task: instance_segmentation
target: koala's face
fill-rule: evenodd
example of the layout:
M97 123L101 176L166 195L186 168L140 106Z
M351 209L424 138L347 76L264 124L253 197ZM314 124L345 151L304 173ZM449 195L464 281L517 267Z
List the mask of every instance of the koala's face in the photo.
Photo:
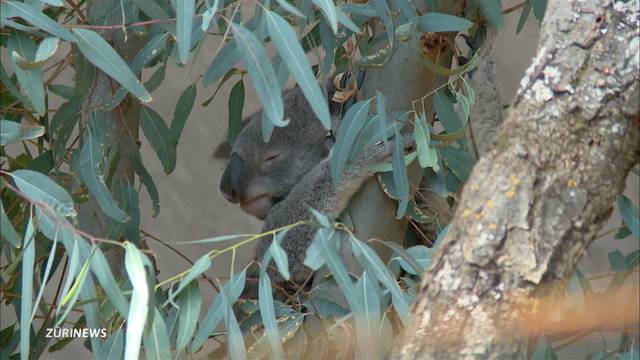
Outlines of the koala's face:
M317 119L304 116L294 120L294 114L287 114L291 120L289 125L283 128L275 128L270 141L266 144L262 138L261 119L261 112L250 118L235 141L228 157L228 162L220 183L220 189L228 201L239 204L245 212L261 220L265 218L273 205L285 198L295 185L323 159L328 155L330 143L327 132Z

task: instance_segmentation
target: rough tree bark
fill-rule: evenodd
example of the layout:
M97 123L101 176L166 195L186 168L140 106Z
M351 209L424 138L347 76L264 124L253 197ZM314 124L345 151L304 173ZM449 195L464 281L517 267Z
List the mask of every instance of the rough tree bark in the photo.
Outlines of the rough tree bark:
M517 324L546 292L569 277L583 253L611 213L613 201L622 190L627 173L640 157L639 13L639 0L625 2L609 0L557 0L549 2L537 56L524 78L512 111L500 129L493 147L478 163L465 187L451 227L432 266L425 275L413 309L414 319L403 340L395 349L393 358L419 359L504 358L522 358L526 356L528 334Z

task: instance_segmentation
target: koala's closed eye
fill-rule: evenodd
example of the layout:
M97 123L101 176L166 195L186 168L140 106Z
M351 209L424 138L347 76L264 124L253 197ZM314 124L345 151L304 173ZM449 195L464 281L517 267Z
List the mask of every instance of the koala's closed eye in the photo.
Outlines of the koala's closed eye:
M273 162L282 156L282 152L278 152L276 153L270 153L265 156L263 160L264 163L268 164Z

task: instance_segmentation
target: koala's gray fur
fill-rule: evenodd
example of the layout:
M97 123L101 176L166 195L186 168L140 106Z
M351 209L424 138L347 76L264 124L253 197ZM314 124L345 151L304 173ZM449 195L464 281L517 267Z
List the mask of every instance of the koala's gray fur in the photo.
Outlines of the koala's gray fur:
M336 188L333 184L330 168L330 148L333 142L331 137L314 115L302 93L297 87L284 93L285 115L291 121L287 127L275 129L270 141L265 144L262 138L261 111L250 116L230 151L230 158L242 158L242 167L246 167L244 180L237 179L235 183L240 190L255 186L264 186L272 196L270 207L266 215L263 231L269 231L302 220L312 220L312 214L308 209L312 208L331 216L338 216L347 206L351 198L360 187L374 173L369 169L372 164L382 162L390 156L393 146L373 146L367 149L351 163L343 175L343 179ZM293 283L302 284L311 273L311 269L303 265L306 251L317 229L309 225L303 225L291 229L280 244L288 254L289 268ZM262 163L265 155L272 151L284 151L282 161L274 166L265 167ZM272 238L262 238L256 250L255 260L260 261L270 246ZM282 284L285 279L271 266L268 271L273 282ZM334 116L333 127L335 129L339 120L339 106L332 104L331 112ZM255 297L255 288L244 293L248 297ZM413 140L409 136L404 145L412 146ZM219 148L218 157L222 153Z

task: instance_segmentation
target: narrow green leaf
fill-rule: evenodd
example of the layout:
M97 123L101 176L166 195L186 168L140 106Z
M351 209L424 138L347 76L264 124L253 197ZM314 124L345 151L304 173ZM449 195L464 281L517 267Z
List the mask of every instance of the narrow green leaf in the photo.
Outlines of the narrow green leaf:
M131 69L132 73L137 74L149 63L154 59L161 55L167 44L167 40L170 35L166 32L155 36L148 41L140 52L135 56L131 62ZM100 110L105 111L113 110L125 98L128 93L127 89L123 87L120 87L111 98L101 105ZM145 84L146 87L150 92L156 89L154 83L160 74L164 78L164 72L165 66L161 65Z
M40 43L36 52L34 60L36 63L43 62L47 61L50 57L54 55L58 48L59 42L59 38L54 37L50 37L45 39Z
M10 174L17 188L26 195L31 202L42 203L51 207L55 211L62 216L75 216L76 212L74 207L74 203L67 191L48 177L38 172L30 170L17 170Z
M323 239L329 235L331 231L328 228L318 229L310 245L306 250L305 254L305 258L303 264L313 270L316 271L322 267L325 264L319 242L324 241Z
M426 122L424 112L420 116L415 118L414 135L417 147L418 160L422 168L432 168L434 172L439 172L438 158L436 149L430 146L431 141L430 136L430 131Z
M626 259L619 250L617 250L608 253L608 257L609 263L612 269L616 272L624 272L628 271L628 268Z
M90 329L101 329L100 312L98 304L95 300L97 298L95 286L91 277L87 276L84 281L83 285L80 290L80 298L83 303L83 310L86 320L86 326ZM89 339L91 346L92 355L100 359L105 357L102 351L101 343L99 337L90 337Z
M545 12L546 12L547 4L548 0L530 0L531 4L533 8L534 14L537 20L541 22L544 18Z
M161 314L158 309L154 308L153 322L151 326L144 336L143 341L145 349L145 354L148 359L171 359L171 343L168 341L169 337L165 322Z
M67 143L78 121L82 102L80 97L74 96L67 102L61 105L51 119L49 127L49 141L53 142L52 151L53 160L55 164L60 164L64 157Z
M399 219L403 216L407 209L409 198L409 187L405 162L403 139L397 128L395 129L395 146L392 158L393 177L396 190L400 201L396 213L396 218Z
M280 273L286 281L290 279L288 259L287 254L280 244L286 236L288 230L281 231L275 236L269 248L268 254L272 257L275 262ZM268 261L266 261L264 266L268 266Z
M415 269L415 267L409 264L407 260L403 258L399 259L400 265L408 272L414 275L422 275L426 270L431 263L432 259L432 250L424 245L417 245L407 249L406 251L413 261L418 265L418 269Z
M351 239L352 249L357 260L385 286L390 291L394 307L396 310L401 321L405 326L409 324L410 320L410 314L409 305L406 300L395 279L375 252L374 250L364 243L357 239L352 237Z
M529 16L532 7L529 1L527 1L524 6L517 25L516 30L517 35L521 32L525 25Z
M276 322L275 310L273 301L272 286L269 276L265 271L261 271L259 281L259 299L260 313L265 329L266 335L270 343L273 358L280 359L284 359L284 353L282 345L280 341L280 336Z
M373 5L377 12L379 18L381 19L387 33L389 39L389 43L394 43L394 28L393 21L391 15L391 11L387 2L387 0L374 0Z
M331 27L334 33L337 34L338 26L337 17L337 13L335 4L333 0L311 0L313 4L314 4L320 8Z
M191 345L191 350L194 352L198 351L208 338L211 335L225 315L227 305L227 301L235 303L244 290L246 278L246 271L235 274L222 288L224 292L225 296L222 296L223 292L218 295L212 303L201 323L198 332ZM227 293L230 298L227 299Z
M71 33L46 15L40 11L40 9L29 4L15 1L4 1L0 7L0 13L2 13L4 18L18 17L51 34L70 42L76 42L77 40L73 37Z
M212 6L210 8L209 6L209 2L207 1L205 2L207 6L207 10L203 13L201 27L201 31L205 32L208 31L211 21L213 18L218 9L219 4L219 0L215 0Z
M167 126L163 119L153 110L145 106L141 106L140 111L140 124L145 136L151 145L157 155L163 166L164 172L167 174L171 173L175 168L176 164L176 150L172 140L170 129Z
M29 36L22 32L14 31L10 35L7 44L7 51L10 56L13 70L20 84L24 90L34 110L42 115L45 111L45 99L43 83L43 73L41 67L36 67L28 70L21 67L18 63L21 58L28 62L33 60L37 51L37 45Z
M144 267L143 255L131 242L126 242L125 263L125 267L129 278L133 288L131 299L131 304L127 320L125 353L124 358L128 360L138 359L142 337L145 327L148 310L149 300L149 288Z
M385 102L385 98L382 92L376 90L376 105L377 117L376 115L378 125L379 135L378 133L379 140L383 141L386 147L388 146L387 123L387 118Z
M195 14L195 0L181 0L176 2L177 26L177 39L179 59L179 63L186 64L191 46L191 36L193 24L193 18Z
M22 248L22 263L21 284L20 313L20 355L21 359L25 360L30 358L30 343L31 321L31 315L33 304L33 275L35 255L35 231L31 216L29 216L25 232Z
M339 8L336 8L337 19L339 23L353 32L357 34L361 33L360 29L351 19L348 15Z
M202 299L197 282L191 282L178 299L179 312L178 319L178 334L176 342L176 347L177 351L180 351L189 344L192 337L195 331L202 303Z
M140 180L145 187L152 201L152 216L155 217L159 214L160 206L159 193L153 179L149 173L140 159L140 155L138 154L128 156L135 172L139 176Z
M502 7L501 0L479 0L479 5L482 11L483 16L486 18L491 25L497 28L501 27L503 25L504 21L502 14Z
M51 92L67 100L73 97L73 87L57 84L52 84L48 86L48 87Z
M295 7L292 5L286 0L276 0L279 6L283 8L284 10L293 15L301 18L306 19L306 16Z
M176 144L178 143L187 120L193 108L196 96L196 85L194 82L184 90L181 94L176 105L170 127L170 132L173 139Z
M231 27L234 34L234 39L242 56L243 61L248 69L249 75L260 99L263 105L263 112L273 125L282 127L288 125L288 120L283 120L284 113L281 92L277 80L275 72L272 67L262 43L247 29L237 24L231 23Z
M80 152L79 169L82 181L87 187L102 211L108 216L114 220L121 223L128 221L129 217L116 203L105 182L104 173L101 166L104 161L104 150L101 143L102 135L98 126L98 115L93 111L85 132L85 141Z
M309 103L314 113L322 123L326 129L331 129L331 118L328 107L319 85L314 76L311 67L303 50L298 41L293 40L298 38L292 27L280 16L274 12L269 11L265 11L266 24L271 38L282 59L298 84Z
M356 290L361 300L362 307L362 312L354 312L356 323L356 338L358 347L357 358L380 358L378 351L378 343L376 336L378 333L378 327L381 322L381 297L380 290L375 282L371 281L366 269L361 275L356 285Z
M636 239L640 240L640 215L638 207L625 195L620 195L617 200L618 207L623 221L627 228L632 232Z
M463 182L466 182L470 175L474 165L475 165L475 159L467 152L463 150L457 148L449 147L444 147L441 151L444 161L447 166L456 176L459 179Z
M79 257L79 247L77 243L77 239L74 237L74 245L71 252L67 254L69 259L65 282L61 290L58 299L58 303L63 306L68 301L67 297L71 287L73 280L77 273L80 262ZM90 262L86 261L82 268L88 268ZM56 308L56 317L58 317L61 306Z
M45 130L43 126L23 126L16 122L5 120L0 120L0 145L5 145L19 141L36 138L41 136L44 134Z
M420 16L417 20L418 28L424 32L443 32L456 31L458 32L468 30L473 24L473 23L463 18L442 13L430 12Z
M366 122L368 113L368 110L371 99L356 103L351 106L345 115L340 126L334 147L331 162L331 166L332 176L334 184L338 184L342 180L342 175L346 166L350 150L356 139Z
M242 113L244 105L245 97L244 84L243 79L240 79L233 87L230 93L228 101L228 113L229 111L228 126L227 141L232 145L242 128Z
M225 325L227 332L227 340L229 355L230 358L239 360L246 359L246 352L243 337L232 307L233 303L227 294L224 287L219 290L220 292L219 296L223 301L222 313L224 313L225 321Z
M154 0L132 0L140 10L151 19L166 19L173 18ZM176 34L176 29L175 24L160 23L160 26L164 28L167 32L175 36Z
M210 268L212 263L208 255L206 253L196 261L193 265L190 270L181 280L178 287L175 291L170 294L165 302L162 306L165 307L169 303L186 288L189 284L195 280L202 274Z
M234 65L240 61L241 55L234 42L229 42L221 48L219 52L205 71L202 82L205 87L215 82L231 69Z
M0 233L4 239L10 243L15 248L19 247L21 242L20 237L13 226L6 213L3 205L0 200Z
M346 298L353 312L361 311L361 304L353 283L343 262L333 245L334 236L339 236L334 231L330 232L321 229L317 232L322 235L317 240L318 247L325 263L331 272L333 276Z
M368 4L346 3L347 4L340 5L339 8L346 13L358 15L366 17L374 17L378 16L378 14L374 7Z
M87 29L76 29L72 30L78 39L78 48L86 58L90 62L110 76L137 97L143 102L149 102L153 99L140 81L131 71L129 67L116 51L110 46L108 42L95 32Z
M34 302L33 310L29 319L29 322L32 322L34 318L40 302L44 293L46 287L46 283L49 278L53 263L56 256L57 245L58 241L58 237L55 237L51 246L47 260L44 272L42 276L42 281L40 285L40 288Z

